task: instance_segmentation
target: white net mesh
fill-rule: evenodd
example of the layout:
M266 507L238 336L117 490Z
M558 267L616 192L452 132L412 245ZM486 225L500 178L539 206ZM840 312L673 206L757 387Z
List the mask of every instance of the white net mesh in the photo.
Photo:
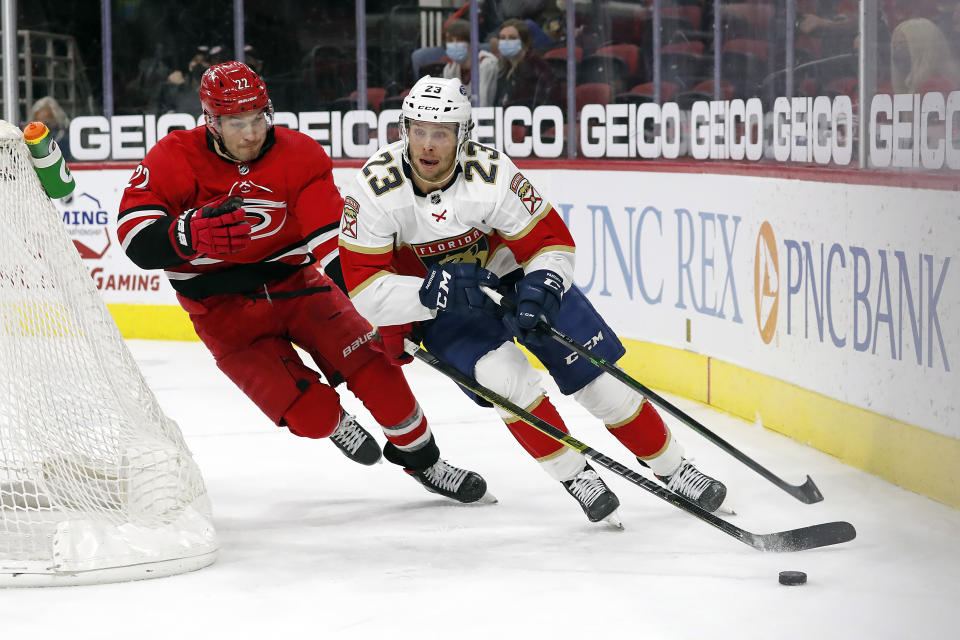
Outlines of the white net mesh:
M165 416L147 385L35 173L20 130L0 120L0 584L5 574L85 572L210 555L217 549L203 481L175 422Z

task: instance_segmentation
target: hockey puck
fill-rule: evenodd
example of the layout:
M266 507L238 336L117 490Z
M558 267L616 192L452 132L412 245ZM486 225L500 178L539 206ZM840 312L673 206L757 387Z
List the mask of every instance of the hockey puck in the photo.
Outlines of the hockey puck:
M806 584L807 579L806 573L799 571L781 571L779 574L779 584L791 586Z

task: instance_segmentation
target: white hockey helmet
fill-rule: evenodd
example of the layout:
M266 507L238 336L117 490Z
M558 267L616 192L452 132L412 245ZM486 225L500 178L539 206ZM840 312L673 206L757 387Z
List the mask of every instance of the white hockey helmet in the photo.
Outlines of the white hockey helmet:
M458 145L456 163L461 162L463 151L473 127L472 109L466 88L458 78L444 78L425 76L418 80L403 101L400 122L400 132L404 145L403 155L409 163L409 144L408 133L409 121L456 123Z

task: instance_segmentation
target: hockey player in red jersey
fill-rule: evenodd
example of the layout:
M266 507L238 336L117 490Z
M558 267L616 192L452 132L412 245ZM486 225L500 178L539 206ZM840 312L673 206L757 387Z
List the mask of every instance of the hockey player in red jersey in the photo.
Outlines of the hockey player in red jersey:
M580 344L590 343L594 351L608 362L615 362L626 352L618 338L573 283L575 244L560 216L506 155L468 139L472 122L471 105L459 80L426 77L417 82L402 103L401 140L379 149L347 187L339 243L343 275L357 310L380 328L386 350L400 362L407 360L402 339L416 325L429 352L515 404L565 431L563 421L542 388L539 377L513 340L514 335L545 365L562 393L572 395L669 488L712 512L721 506L727 488L693 466L652 405L643 397L557 343L532 332L541 315ZM580 454L557 443L504 410L497 409L516 439L578 502L591 521L615 519L619 500ZM516 301L517 313L500 318L479 286L497 287Z
M127 255L143 269L164 269L197 333L215 358L218 366L274 422L305 438L328 438L353 461L369 465L381 459L380 445L341 406L335 387L344 381L380 424L387 439L383 454L430 490L461 502L475 502L485 495L487 485L481 476L443 461L428 423L399 369L391 365L383 353L370 348L376 331L358 314L340 287L327 274L339 278L337 235L343 201L333 181L330 160L318 143L302 133L273 125L273 109L263 80L242 62L228 62L208 68L202 79L200 94L206 126L169 133L150 150L124 190L118 220L118 237ZM298 357L294 344L308 353L322 372L325 382Z

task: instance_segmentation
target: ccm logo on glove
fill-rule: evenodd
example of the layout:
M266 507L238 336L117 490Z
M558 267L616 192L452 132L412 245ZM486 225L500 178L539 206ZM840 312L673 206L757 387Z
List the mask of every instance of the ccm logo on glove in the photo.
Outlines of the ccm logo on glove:
M420 300L423 305L438 312L463 314L478 311L496 312L497 306L481 291L480 286L495 288L499 283L497 276L474 263L448 263L432 265L419 291Z
M520 330L529 330L535 328L542 317L551 325L559 308L564 289L562 278L555 272L548 270L538 270L525 275L517 284L516 290L517 294L517 323Z

